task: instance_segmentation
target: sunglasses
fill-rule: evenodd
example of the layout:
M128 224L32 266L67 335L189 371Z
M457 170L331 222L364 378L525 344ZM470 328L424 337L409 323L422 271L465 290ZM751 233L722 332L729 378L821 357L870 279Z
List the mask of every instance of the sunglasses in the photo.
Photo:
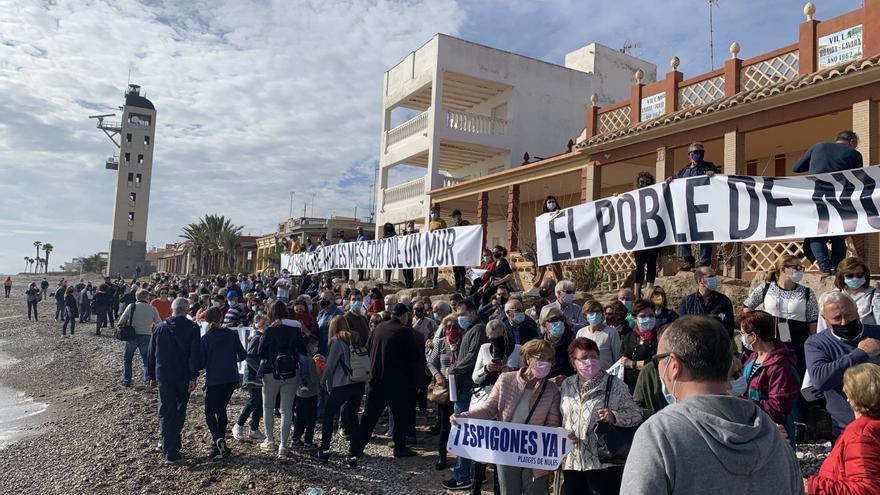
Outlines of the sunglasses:
M558 322L563 320L562 317L559 317L556 316L548 318L547 322L552 323Z

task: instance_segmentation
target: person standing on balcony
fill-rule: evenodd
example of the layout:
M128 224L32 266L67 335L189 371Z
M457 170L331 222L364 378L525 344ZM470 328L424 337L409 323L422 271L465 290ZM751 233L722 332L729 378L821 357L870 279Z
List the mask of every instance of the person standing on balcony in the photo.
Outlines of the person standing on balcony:
M428 230L431 231L448 228L446 222L440 216L438 206L432 206L430 213L430 220ZM439 268L437 267L430 268L431 280L430 288L436 288L438 280Z
M412 268L406 268L402 270L403 274L406 288L413 288L413 283L414 277ZM407 221L405 228L405 235L412 235L416 232L413 221Z
M357 230L356 242L364 242L370 240L365 233L362 226L357 226L356 232ZM366 279L366 270L360 269L357 272L357 281L362 282Z
M533 281L533 287L540 287L549 268L555 276L555 280L563 280L562 271L560 263L553 263L548 265L540 266L536 276ZM538 216L548 213L556 215L561 210L561 206L555 196L549 195L544 200L542 211Z
M453 271L455 282L455 291L460 294L464 295L465 291L466 275L466 268L462 266L453 266ZM467 226L471 225L469 221L463 219L460 209L454 209L452 212L452 219L453 227Z
M657 268L657 260L660 249L658 246L654 248L648 248L632 252L635 260L634 279L634 286L633 290L635 300L641 299L643 284L647 283L647 286L653 286L656 278ZM637 176L634 184L636 189L647 187L655 184L655 179L653 175L645 171L641 171Z
M383 238L388 238L395 237L397 234L394 226L391 222L386 222L383 227ZM390 282L393 270L384 270L385 285L390 285Z
M688 149L689 164L682 169L677 173L677 178L686 178L704 176L712 177L717 171L717 166L711 162L704 161L704 145L700 142L693 142ZM695 265L695 261L689 244L684 244L680 246L680 254L683 259L685 264L681 270L688 271L694 270ZM712 250L712 245L709 243L701 243L699 247L700 262L699 266L711 266ZM674 177L670 177L666 179L667 184L672 181Z
M793 166L793 172L798 173L808 172L812 175L861 168L863 167L863 156L856 150L859 142L858 136L853 131L841 131L834 142L821 142L813 145L805 153ZM826 275L834 275L838 264L846 257L846 236L827 236L805 239L805 243L812 252L821 272ZM827 247L828 242L832 243L830 257Z

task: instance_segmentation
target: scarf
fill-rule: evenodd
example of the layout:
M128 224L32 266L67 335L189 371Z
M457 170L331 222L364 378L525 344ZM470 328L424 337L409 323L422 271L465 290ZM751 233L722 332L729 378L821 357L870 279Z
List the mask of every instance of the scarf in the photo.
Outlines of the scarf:
M605 380L606 375L604 371L601 371L594 376L595 377L590 378L585 381L581 381L579 374L578 377L578 381L581 395L584 396L589 392L594 389Z
M634 327L635 333L643 340L647 342L651 341L655 338L656 334L656 328L649 331L642 331L637 323Z

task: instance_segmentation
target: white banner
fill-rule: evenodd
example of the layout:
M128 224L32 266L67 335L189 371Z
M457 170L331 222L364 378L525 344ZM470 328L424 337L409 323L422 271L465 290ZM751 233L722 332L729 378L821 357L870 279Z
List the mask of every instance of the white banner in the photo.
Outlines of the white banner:
M878 214L880 166L874 166L832 173L798 177L702 176L664 182L604 199L541 215L536 220L537 257L539 265L591 258L649 248L691 243L746 242L870 233L880 232L880 218Z
M321 247L312 252L281 255L281 268L287 268L293 276L305 273L318 273L334 270L369 269L400 269L479 265L482 249L482 225L475 225L450 228L368 241L352 242Z
M446 449L457 456L467 458L482 463L531 468L552 471L560 466L562 458L570 451L572 446L565 429L504 422L461 418L457 420L449 436Z

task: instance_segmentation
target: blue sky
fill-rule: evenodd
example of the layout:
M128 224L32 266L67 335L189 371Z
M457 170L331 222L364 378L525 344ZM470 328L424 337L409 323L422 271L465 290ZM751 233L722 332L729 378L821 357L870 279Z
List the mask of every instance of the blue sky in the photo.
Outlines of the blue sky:
M670 57L679 56L686 78L709 70L708 8L705 0L635 1L557 0L291 1L194 1L0 0L0 273L17 273L24 268L23 256L34 255L33 240L48 241L56 247L50 260L53 267L70 258L108 249L115 179L102 165L114 147L86 116L117 109L130 71L132 81L142 86L159 111L148 232L150 246L177 241L181 227L206 213L222 213L254 235L270 232L288 213L290 191L294 191L294 213L299 214L315 192L315 214L364 214L369 211L369 189L378 153L383 72L438 32L560 64L565 53L594 41L616 48L628 40L640 45L632 53L658 65L660 75L667 71ZM804 3L797 1L722 0L715 13L716 67L724 62L730 42L739 41L744 59L796 41ZM818 19L826 19L859 7L860 0L816 0Z

